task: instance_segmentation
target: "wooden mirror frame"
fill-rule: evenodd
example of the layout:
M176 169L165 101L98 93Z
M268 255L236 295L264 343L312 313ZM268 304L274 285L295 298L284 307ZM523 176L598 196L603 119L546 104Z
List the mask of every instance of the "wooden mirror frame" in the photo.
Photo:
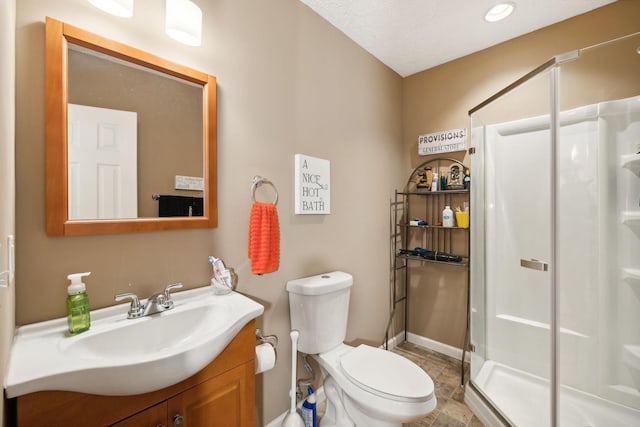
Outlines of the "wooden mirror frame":
M169 61L137 49L91 33L54 19L47 17L45 26L46 38L45 79L46 97L46 233L51 236L100 234L182 229L209 228L217 227L217 164L216 81L215 77ZM69 220L68 213L67 88L67 55L69 42L77 45L150 69L200 85L203 89L203 137L204 215L197 217L176 217L93 220Z

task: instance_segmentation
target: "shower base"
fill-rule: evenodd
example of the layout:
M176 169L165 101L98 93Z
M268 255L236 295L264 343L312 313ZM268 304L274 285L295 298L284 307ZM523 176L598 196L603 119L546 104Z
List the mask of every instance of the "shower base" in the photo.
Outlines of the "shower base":
M473 383L515 427L538 427L550 425L550 410L549 381L544 379L492 361L486 361ZM596 396L568 387L562 387L560 391L559 404L559 427L600 427L623 426L640 426L640 411L610 402ZM487 426L496 427L503 425L471 387L467 387L465 402Z

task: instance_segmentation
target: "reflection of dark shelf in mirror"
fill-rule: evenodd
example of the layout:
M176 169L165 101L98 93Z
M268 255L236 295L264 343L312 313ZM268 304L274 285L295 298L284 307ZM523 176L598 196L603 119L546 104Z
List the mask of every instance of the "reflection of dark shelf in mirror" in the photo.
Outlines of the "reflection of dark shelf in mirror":
M158 198L159 205L158 206L158 217L178 217L199 216L203 215L203 197L194 197L170 195L160 195Z

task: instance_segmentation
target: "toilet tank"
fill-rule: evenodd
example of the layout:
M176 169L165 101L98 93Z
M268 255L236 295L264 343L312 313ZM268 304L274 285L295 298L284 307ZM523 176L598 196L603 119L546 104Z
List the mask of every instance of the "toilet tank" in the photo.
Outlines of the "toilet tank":
M332 272L294 280L287 282L286 288L289 294L289 300L291 328L299 331L298 351L309 354L316 354L328 351L341 344L345 340L348 316L350 289L353 282L352 276L347 273L336 271Z

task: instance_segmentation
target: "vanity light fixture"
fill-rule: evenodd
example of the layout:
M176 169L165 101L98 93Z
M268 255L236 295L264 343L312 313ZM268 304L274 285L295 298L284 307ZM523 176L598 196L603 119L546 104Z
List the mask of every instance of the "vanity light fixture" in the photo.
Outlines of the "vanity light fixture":
M116 16L130 18L133 14L133 0L88 0L92 5L106 12Z
M201 42L202 26L202 11L196 4L189 0L166 0L166 12L165 28L168 35L175 40L190 46L200 46Z
M515 3L511 2L503 2L495 5L486 13L484 19L488 22L496 22L502 20L506 18L513 13L515 7Z

